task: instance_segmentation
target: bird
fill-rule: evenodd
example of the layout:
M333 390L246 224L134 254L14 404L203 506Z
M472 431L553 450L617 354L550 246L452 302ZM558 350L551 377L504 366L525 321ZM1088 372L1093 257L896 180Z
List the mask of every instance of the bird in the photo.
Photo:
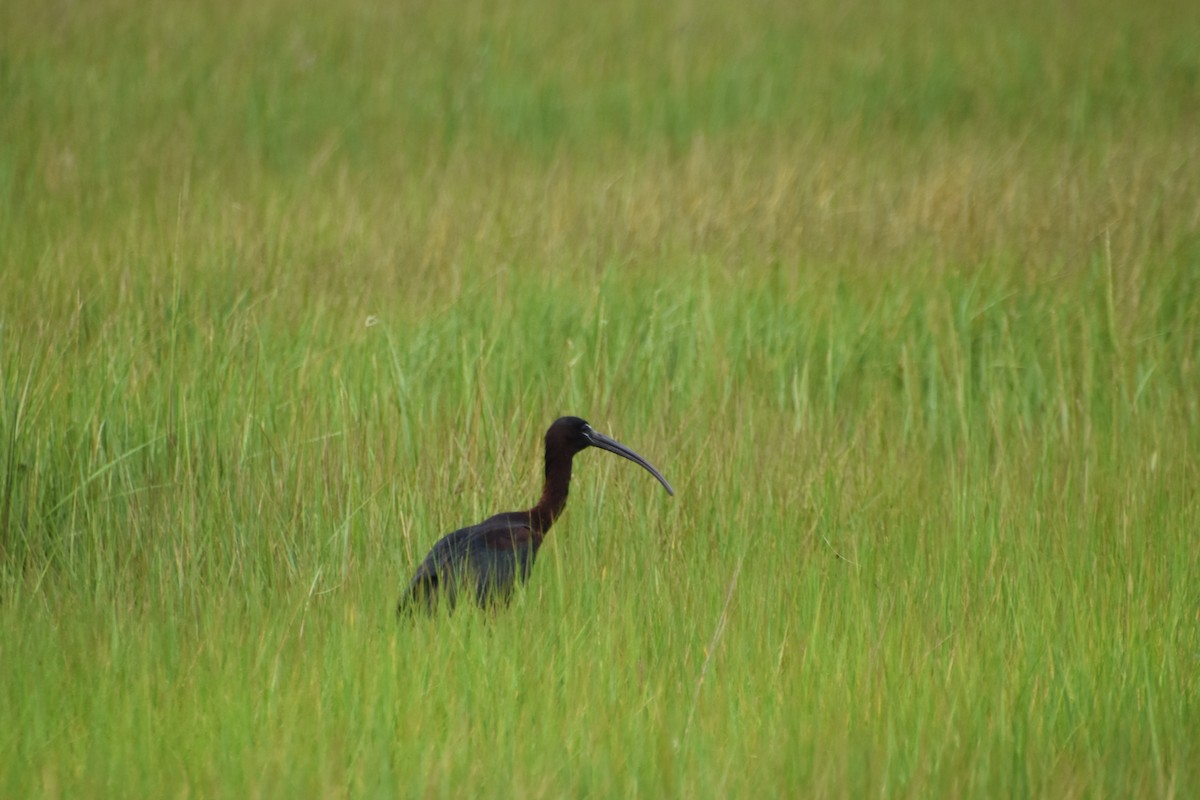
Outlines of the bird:
M509 604L516 584L527 580L546 534L565 508L572 472L572 458L587 448L596 447L619 455L636 463L651 473L672 497L675 491L660 472L636 452L594 429L588 422L574 415L555 419L545 434L545 467L543 491L537 504L527 510L500 513L472 526L453 531L439 539L421 563L400 598L396 611L402 616L418 611L433 613L443 601L452 610L464 595L483 608L497 608Z

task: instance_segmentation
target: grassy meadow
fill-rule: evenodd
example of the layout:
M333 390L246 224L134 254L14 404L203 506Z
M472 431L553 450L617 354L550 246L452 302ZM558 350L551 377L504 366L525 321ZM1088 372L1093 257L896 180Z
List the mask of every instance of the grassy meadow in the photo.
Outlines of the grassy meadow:
M1192 1L796 3L513 3L12 1L0 15L0 797L1189 797L1200 793L1200 15ZM559 414L578 414L648 457L677 488L673 499L634 465L595 450L579 456L568 511L551 532L530 582L506 612L397 623L393 604L416 563L442 533L538 498L542 431Z

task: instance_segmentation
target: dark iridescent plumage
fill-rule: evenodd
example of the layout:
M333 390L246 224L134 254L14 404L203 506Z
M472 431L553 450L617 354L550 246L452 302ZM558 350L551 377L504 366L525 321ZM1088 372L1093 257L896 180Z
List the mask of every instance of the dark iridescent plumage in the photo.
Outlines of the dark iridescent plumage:
M672 488L657 470L636 453L595 430L585 421L576 417L562 417L551 425L545 436L545 483L540 501L529 510L497 514L476 525L454 531L438 541L420 565L400 600L398 609L402 613L416 609L432 611L442 600L454 606L461 594L468 594L479 606L501 605L507 603L516 584L527 580L544 537L565 506L570 482L573 456L589 447L599 447L634 461L652 473L673 496Z

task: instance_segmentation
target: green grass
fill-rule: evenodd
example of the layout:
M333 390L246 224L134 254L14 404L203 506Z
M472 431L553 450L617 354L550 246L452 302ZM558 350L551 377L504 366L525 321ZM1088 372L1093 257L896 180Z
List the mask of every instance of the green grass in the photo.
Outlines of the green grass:
M1195 796L1200 784L1200 28L1193 3L905 3L855 8L759 4L438 4L16 3L0 7L0 797L657 796ZM595 451L581 455L572 500L510 610L398 625L393 604L417 561L442 533L537 498L541 432L560 413L577 413L650 458L678 489L674 499L632 465Z

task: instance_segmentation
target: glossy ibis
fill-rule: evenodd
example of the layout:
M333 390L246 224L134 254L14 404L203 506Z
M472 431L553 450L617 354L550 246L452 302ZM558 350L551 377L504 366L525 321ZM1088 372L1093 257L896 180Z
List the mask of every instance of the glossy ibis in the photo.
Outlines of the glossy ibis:
M619 455L637 463L656 477L670 495L675 494L666 479L648 462L632 450L593 429L586 421L577 417L561 417L551 425L545 434L545 475L543 492L537 504L528 510L502 513L473 526L460 529L446 535L438 541L420 565L400 600L397 610L402 614L415 609L431 611L444 600L452 610L460 594L468 593L480 607L504 606L511 597L515 583L527 580L538 551L549 529L564 509L567 499L574 456L588 447L597 447Z

